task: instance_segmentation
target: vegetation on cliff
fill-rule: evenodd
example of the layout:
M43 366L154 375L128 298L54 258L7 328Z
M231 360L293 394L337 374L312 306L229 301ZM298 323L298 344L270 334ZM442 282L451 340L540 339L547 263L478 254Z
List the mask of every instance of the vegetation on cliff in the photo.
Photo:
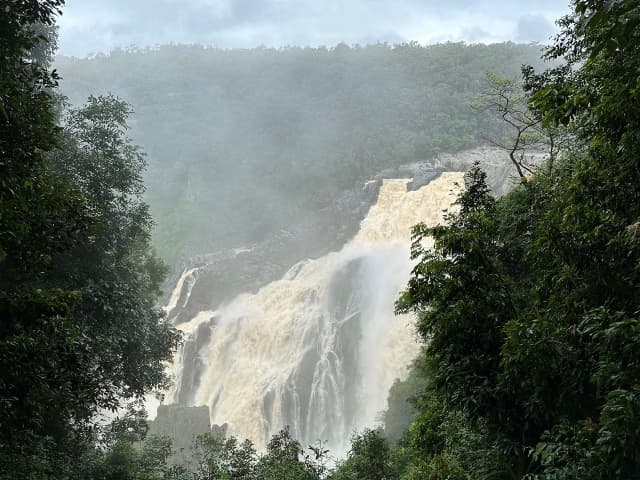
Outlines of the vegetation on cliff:
M199 46L172 45L149 49L118 50L88 59L57 57L55 64L62 77L61 90L73 103L82 104L88 95L110 91L136 107L131 136L149 152L149 167L145 176L146 196L157 224L153 240L163 258L172 265L190 256L255 244L273 233L292 228L331 207L342 191L359 188L380 171L485 143L485 137L503 138L503 124L484 112L469 106L486 85L487 69L509 78L518 76L522 63L540 66L540 46L515 44L473 45L454 43L425 46L412 43L400 45L338 46L330 49L293 47L280 49L224 50Z
M418 262L408 286L397 304L398 311L416 311L419 316L419 333L427 345L421 360L427 367L428 386L416 401L418 413L399 449L408 448L413 454L406 478L448 478L623 479L640 478L640 439L638 435L640 398L639 327L640 294L638 224L640 213L638 70L640 66L638 31L640 8L636 1L603 2L575 1L575 13L561 21L563 32L546 55L565 58L567 63L539 74L525 67L525 84L531 96L530 105L546 127L565 126L573 139L556 160L549 161L498 202L488 195L482 171L474 167L467 176L467 189L458 200L459 210L450 215L446 226L429 229L415 226L413 256ZM431 235L436 243L432 249L424 249L420 241ZM450 442L457 435L465 441Z

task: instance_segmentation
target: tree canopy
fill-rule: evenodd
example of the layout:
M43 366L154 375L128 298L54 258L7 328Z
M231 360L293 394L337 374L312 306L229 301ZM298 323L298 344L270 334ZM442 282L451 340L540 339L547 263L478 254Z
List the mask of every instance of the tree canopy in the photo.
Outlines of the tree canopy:
M144 156L124 135L129 107L114 97L90 98L86 107L67 110L65 121L58 123L61 106L55 92L58 76L48 70L49 33L63 1L9 2L0 9L0 459L0 478L64 478L100 411L117 408L125 400L141 396L166 382L162 361L168 360L179 338L156 305L165 268L150 250L151 219L142 197L141 173L144 166Z
M427 343L424 361L431 367L424 410L408 430L425 428L420 436L436 436L446 422L423 423L444 407L445 415L461 415L469 429L476 432L476 448L496 462L490 469L479 460L464 464L469 451L454 446L447 449L448 466L437 467L437 447L427 449L427 465L437 469L460 468L459 478L614 479L640 478L638 419L640 372L637 367L640 288L637 224L639 212L637 74L639 66L637 23L640 7L631 1L601 2L576 1L574 13L561 21L563 31L546 56L567 62L539 74L527 66L523 70L531 108L547 128L566 127L573 140L552 164L539 168L530 179L496 202L487 193L482 174L476 167L467 176L467 187L444 226L432 229L416 226L413 256L418 261L408 287L396 305L400 311L414 310L419 314L419 331ZM428 234L434 238L434 248L424 249L421 242Z

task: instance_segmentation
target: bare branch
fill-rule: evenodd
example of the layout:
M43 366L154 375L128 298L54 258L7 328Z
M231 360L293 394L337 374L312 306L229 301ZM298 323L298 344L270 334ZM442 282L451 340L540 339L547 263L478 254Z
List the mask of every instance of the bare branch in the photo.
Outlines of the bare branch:
M520 177L525 178L527 174L533 173L533 166L526 165L526 148L539 147L545 146L549 148L550 155L554 155L554 147L558 149L553 140L549 138L549 133L540 127L541 121L528 107L528 97L524 94L518 81L500 76L491 72L487 72L487 88L478 98L471 107L477 110L492 113L500 118L512 133L506 134L501 139L487 139L488 142L507 151L510 159Z

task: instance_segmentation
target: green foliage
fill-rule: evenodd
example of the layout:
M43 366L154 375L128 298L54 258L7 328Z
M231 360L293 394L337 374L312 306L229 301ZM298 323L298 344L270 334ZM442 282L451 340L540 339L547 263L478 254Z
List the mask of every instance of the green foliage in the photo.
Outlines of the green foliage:
M329 480L357 479L368 480L385 480L396 478L396 461L389 443L379 430L365 429L362 433L354 434L351 439L351 447L349 455L345 461L338 465L337 469L329 475Z
M31 52L45 41L36 34L33 25L51 26L62 1L12 2L1 9L0 16L0 210L0 373L0 477L43 478L54 475L64 469L65 458L52 458L48 453L57 443L73 449L73 443L63 427L70 412L82 408L82 400L75 397L73 380L66 375L80 361L75 348L78 343L78 330L71 320L72 310L79 301L78 292L41 283L42 272L49 268L54 256L77 243L80 232L86 229L82 200L66 181L50 175L44 160L44 152L53 146L58 132L54 122L54 103L48 91L56 85L56 78L40 63L31 61ZM60 412L60 417L51 416L50 411Z
M463 469L459 467L453 459L446 455L437 455L429 462L420 462L416 465L412 465L405 475L400 479L405 480L416 480L420 479L435 480L468 480L470 477L465 473Z
M497 237L496 206L485 182L486 175L476 165L465 177L466 189L456 202L457 212L446 215L449 225L429 228L421 224L414 227L411 255L418 263L414 269L407 289L397 303L397 312L415 311L419 313L418 331L424 340L429 339L426 351L432 371L432 379L436 388L445 392L450 401L459 408L467 410L473 415L483 415L495 402L494 391L499 363L499 354L502 342L502 326L517 314L511 300L510 284L499 259L499 243ZM433 248L427 248L424 243L427 237L433 237Z
M151 217L142 197L144 190L141 177L145 162L139 148L131 144L125 135L129 105L112 96L90 97L86 106L66 111L64 130L60 146L50 157L51 165L59 175L72 180L85 199L93 224L86 240L76 247L57 256L46 280L81 291L83 300L75 311L76 320L86 332L87 344L85 348L92 354L86 369L92 376L87 380L96 396L92 400L97 407L112 408L121 401L141 396L147 389L162 387L165 381L163 362L169 360L178 338L176 333L166 322L156 303L166 268L150 250ZM91 262L78 262L91 257Z
M147 431L146 412L134 405L129 405L126 413L107 426L98 428L93 437L88 439L81 456L74 464L69 477L82 480L186 480L188 473L183 467L169 465L168 460L172 452L170 439L166 437L146 436Z
M71 110L64 129L55 124L60 109L55 96L56 74L47 70L54 45L54 16L63 1L10 2L0 8L0 243L0 478L67 478L77 458L86 448L85 440L100 408L116 408L123 399L135 398L165 383L163 361L169 359L178 337L155 306L165 268L150 251L151 220L142 198L141 170L145 166L141 155L123 135L128 107L115 98L92 99L85 109Z
M425 366L418 363L423 357L419 356L418 360L413 364L408 376L405 380L396 380L389 390L389 394L387 400L387 407L381 416L381 420L384 426L384 434L388 439L394 443L398 443L405 435L408 428L418 414L416 404L418 396L425 388L428 382L428 374Z
M617 223L610 203L606 216L588 209L574 195L580 182L592 182L575 167L591 160L588 153L569 155L553 169L553 175L541 172L495 205L490 199L483 203L482 175L472 171L467 191L460 196L458 213L448 215L449 225L430 230L417 226L413 252L419 260L408 288L396 305L401 309L413 308L420 313L419 329L428 342L424 360L430 365L435 398L419 407L420 414L409 429L410 448L419 453L411 468L425 475L432 455L448 454L466 472L484 472L493 478L635 478L639 474L637 453L638 372L637 273L637 246L628 240L635 234L621 222L607 234L607 222ZM497 465L480 467L478 460L463 461L465 448L448 449L446 443L457 435L443 426L457 410L470 415L471 423L463 422L470 433L485 424L487 437L477 445L497 445L489 449ZM435 239L432 249L424 248L422 241L428 233ZM579 209L585 213L567 224L567 216ZM598 201L593 194L588 202ZM601 205L613 198L608 195Z
M318 480L324 476L324 458L328 452L321 448L312 450L312 456L304 456L304 451L299 442L290 436L289 428L287 427L272 437L267 445L266 453L260 458L256 466L256 474L255 478L269 480Z
M236 438L221 438L209 433L198 437L194 445L194 453L198 463L197 479L252 479L256 469L257 453L251 442L247 441L239 444Z
M432 400L420 407L420 414L409 429L412 450L420 452L410 468L427 478L435 455L445 455L472 478L589 479L640 479L639 417L638 312L640 293L638 228L640 185L638 162L639 110L637 77L640 61L637 25L640 12L637 2L574 2L575 14L560 21L564 31L548 54L552 59L565 54L568 63L539 74L525 67L525 85L530 94L532 108L548 126L565 125L573 140L553 160L496 204L486 195L481 173L475 169L468 175L467 188L458 201L459 211L447 217L448 225L432 229L416 226L412 254L418 262L406 291L396 305L400 311L417 311L421 336L427 343L423 361L432 366ZM446 444L456 434L443 427L451 415L469 416L456 431L479 432L479 445L493 446L494 467L479 469L479 461L461 454L466 448L449 449ZM423 239L433 236L434 248L424 248Z
M209 434L199 436L194 445L194 454L198 464L197 469L190 478L197 480L229 480L233 479L242 480L288 480L319 480L325 478L327 471L328 451L320 445L311 447L306 451L301 446L290 434L289 429L285 428L270 439L265 452L259 455L250 441L246 440L241 443L234 437L224 438Z

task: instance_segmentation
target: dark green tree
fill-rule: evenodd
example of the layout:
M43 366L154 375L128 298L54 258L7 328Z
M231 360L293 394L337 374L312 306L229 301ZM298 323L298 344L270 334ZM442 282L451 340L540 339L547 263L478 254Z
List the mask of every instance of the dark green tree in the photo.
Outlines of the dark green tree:
M56 75L48 71L47 54L55 17L63 1L9 2L0 9L0 478L65 478L75 460L86 444L85 440L99 410L118 406L125 399L136 398L165 382L161 361L168 359L178 337L155 306L165 267L149 252L150 218L142 197L140 174L144 162L136 147L130 145L123 133L128 109L115 99L91 99L86 109L71 112L64 130L56 125L58 105L54 94Z
M298 441L292 438L288 427L286 427L272 437L267 445L266 453L261 456L256 466L256 478L268 480L319 480L321 473L312 465L305 461L303 448Z
M444 393L449 402L461 409L466 409L474 416L481 416L492 410L495 400L494 392L499 368L504 324L518 314L512 301L511 282L504 270L500 257L500 245L497 235L497 212L495 199L491 196L485 180L486 176L476 164L465 177L466 188L455 203L456 211L448 213L446 217L447 225L429 228L422 224L416 225L413 230L412 259L418 260L406 290L396 304L396 310L403 313L413 311L419 315L418 332L427 343L426 354L429 361L434 388ZM433 247L428 246L429 237L433 238Z
M354 434L351 439L351 447L348 457L343 462L338 465L336 469L328 478L331 480L345 480L349 479L368 480L389 480L397 477L397 472L395 468L391 447L388 441L379 430L365 429L363 432Z
M67 372L79 363L74 350L77 332L71 319L73 309L80 299L76 291L41 284L42 277L57 254L76 245L89 223L80 194L65 180L51 174L43 154L54 146L59 131L55 124L54 101L50 93L57 80L41 62L32 62L33 53L46 41L36 33L36 26L51 28L63 1L9 2L0 9L0 393L0 476L19 478L45 478L64 469L64 458L58 459L48 453L56 443L65 443L64 425L70 414L83 401L75 397L73 379L67 377Z
M569 158L569 170L558 196L550 204L545 221L549 235L538 240L539 260L553 266L541 279L549 287L543 291L553 309L553 321L569 332L571 350L577 353L581 371L573 370L592 384L591 390L581 405L582 417L565 421L550 429L538 448L538 459L546 467L540 478L640 478L637 429L640 378L634 354L638 349L638 306L640 302L640 279L637 267L640 256L637 227L640 216L640 174L638 168L640 125L637 71L640 67L640 5L635 1L599 2L576 0L573 14L562 20L563 31L556 44L547 54L551 58L567 58L566 65L535 75L531 69L525 71L534 106L540 111L547 123L567 125L574 133L582 148Z
M247 440L241 443L234 437L225 438L208 433L198 437L194 444L194 455L198 464L196 475L197 480L213 480L217 479L240 480L248 480L254 478L258 456L253 444Z
M563 31L547 56L557 59L564 57L568 63L539 74L525 67L525 86L530 92L530 107L544 120L543 126L567 128L574 141L555 160L553 168L542 169L496 204L469 189L459 199L460 212L449 217L448 225L433 230L415 228L418 241L432 234L435 246L430 250L414 245L419 263L398 306L403 311L414 309L420 314L419 329L428 343L426 359L434 368L433 388L447 412L458 409L488 432L488 441L497 443L505 462L490 478L591 479L619 479L640 478L637 419L639 409L638 332L640 293L638 228L640 184L638 165L639 110L637 84L640 7L637 2L620 0L611 2L574 1L574 13L561 21ZM432 434L434 416L419 417L411 428L421 433L431 451L440 449L444 438Z
M123 401L141 397L147 390L165 386L164 361L169 361L178 338L176 333L166 321L157 303L166 268L153 253L150 247L152 223L148 207L141 197L144 191L141 174L146 164L141 150L127 139L126 132L130 106L113 96L90 97L85 107L68 109L59 147L49 156L52 166L60 176L71 180L76 189L81 192L91 213L93 225L82 243L58 256L46 277L47 281L80 292L83 300L74 311L75 321L84 334L85 383L93 408L114 408Z

